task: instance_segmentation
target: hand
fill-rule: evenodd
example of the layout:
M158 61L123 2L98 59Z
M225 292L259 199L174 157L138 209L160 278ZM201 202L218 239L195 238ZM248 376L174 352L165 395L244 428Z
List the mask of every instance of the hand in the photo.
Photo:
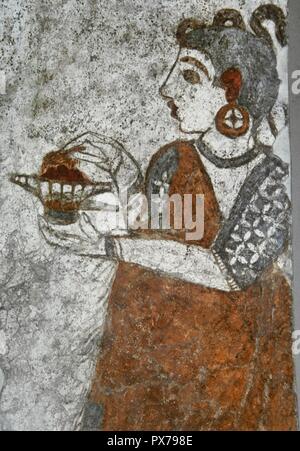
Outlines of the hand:
M75 224L64 226L51 224L42 216L38 216L39 228L47 243L53 246L67 249L77 255L95 257L107 257L107 239L105 235L101 235L97 230L90 218L86 213L81 213L79 221Z
M65 151L70 151L72 155L78 162L81 170L95 182L111 182L115 188L114 192L117 193L121 191L125 188L128 190L133 189L134 193L141 182L143 178L138 164L132 155L126 150L122 144L115 140L97 133L87 132L68 143L63 149Z

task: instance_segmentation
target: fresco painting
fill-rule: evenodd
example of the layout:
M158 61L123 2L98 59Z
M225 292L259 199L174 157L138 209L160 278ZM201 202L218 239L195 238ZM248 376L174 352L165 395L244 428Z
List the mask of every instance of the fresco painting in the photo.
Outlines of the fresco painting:
M248 2L247 13L240 2L211 2L209 18L206 13L205 2L199 1L192 16L188 17L182 3L180 16L168 37L175 50L175 59L157 80L157 101L162 103L161 114L169 115L175 131L173 140L165 142L149 153L147 164L141 162L138 146L135 153L115 135L100 128L79 128L60 145L36 158L36 172L11 171L10 180L15 191L24 188L21 195L32 197L38 210L35 227L42 244L68 256L69 261L106 265L109 272L104 312L92 342L93 351L89 355L89 370L80 399L72 415L73 429L87 431L158 431L297 430L297 422L292 339L293 326L291 273L289 269L291 236L291 204L289 196L289 162L273 149L288 125L288 107L286 93L287 14L285 1L270 3L254 1ZM163 129L150 131L164 136ZM285 153L289 152L286 140Z

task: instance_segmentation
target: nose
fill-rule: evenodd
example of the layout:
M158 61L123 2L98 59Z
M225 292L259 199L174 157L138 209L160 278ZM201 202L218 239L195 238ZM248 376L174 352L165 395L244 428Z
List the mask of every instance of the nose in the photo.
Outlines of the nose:
M163 99L167 100L171 100L172 98L169 91L168 80L169 82L170 73L163 83L160 87L159 89L159 93Z
M173 100L174 98L174 85L173 88L172 87L174 80L173 81L175 69L179 58L180 49L177 56L177 57L166 78L159 89L159 92L163 99L168 100Z
M177 84L172 70L168 75L167 77L159 89L159 92L162 98L168 102L169 101L174 101L174 99L178 97L177 88Z

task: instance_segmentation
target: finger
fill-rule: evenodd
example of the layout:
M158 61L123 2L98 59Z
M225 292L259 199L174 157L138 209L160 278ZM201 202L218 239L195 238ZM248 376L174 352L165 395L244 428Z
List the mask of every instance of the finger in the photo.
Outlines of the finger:
M48 243L53 246L57 246L66 248L74 248L79 246L85 240L78 235L69 233L65 231L61 232L56 229L49 224L43 217L39 216L39 228L45 239Z
M104 145L107 144L114 147L116 146L119 147L120 145L117 141L113 140L113 139L98 133L92 132L86 132L76 137L67 143L64 147L64 149L69 149L79 144L92 143L100 144Z
M95 225L91 219L89 215L84 212L83 212L80 217L79 222L79 226L81 230L89 240L98 241L101 236Z
M90 143L93 145L110 148L110 149L114 148L118 148L118 149L122 146L117 141L111 138L101 134L92 132L87 132L84 137L84 142Z
M93 165L97 167L98 168L105 170L109 167L109 160L100 155L98 156L87 155L82 153L83 152L75 152L74 157L81 163L83 163L89 165Z
M109 157L107 155L106 156L104 151L92 152L91 153L90 149L87 151L78 151L74 152L73 156L79 161L85 162L91 164L97 165L99 167L103 166L104 167L108 165L110 161Z
M92 140L93 141L87 140L84 145L84 148L82 149L75 150L74 155L77 155L80 159L80 154L85 155L87 158L91 158L92 160L102 158L105 160L111 160L115 158L116 155L120 153L119 149L112 145L104 142Z
M87 140L91 137L91 134L89 132L85 132L78 136L77 136L67 143L65 145L63 148L63 150L67 151L71 151L74 147L74 149L79 146L83 146Z
M97 156L102 155L106 157L110 150L110 154L111 153L113 149L110 148L112 147L107 147L107 145L101 143L89 141L88 139L82 146L82 148L74 148L74 152L83 153L93 156Z
M76 153L76 159L79 164L80 170L84 172L88 175L94 180L98 180L101 173L101 181L104 176L104 181L109 178L110 165L109 161L101 157L93 157L95 158L88 157L79 153Z
M101 180L101 181L106 182L110 181L109 173L108 175L105 169L98 168L100 167L94 163L86 161L83 158L79 159L78 157L77 162L77 168L87 176L90 177L88 178L94 182L97 182Z

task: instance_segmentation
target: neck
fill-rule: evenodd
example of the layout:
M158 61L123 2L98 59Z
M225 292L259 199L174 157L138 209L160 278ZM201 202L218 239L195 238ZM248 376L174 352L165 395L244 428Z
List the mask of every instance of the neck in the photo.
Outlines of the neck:
M218 167L223 168L232 168L241 166L248 163L257 156L257 150L250 130L244 136L234 139L228 138L220 134L216 129L212 129L200 136L196 143L199 150L203 155Z
M243 155L254 148L254 140L250 130L244 135L240 137L233 139L227 137L219 133L216 128L212 128L201 137L202 141L216 157L229 159L239 157Z

